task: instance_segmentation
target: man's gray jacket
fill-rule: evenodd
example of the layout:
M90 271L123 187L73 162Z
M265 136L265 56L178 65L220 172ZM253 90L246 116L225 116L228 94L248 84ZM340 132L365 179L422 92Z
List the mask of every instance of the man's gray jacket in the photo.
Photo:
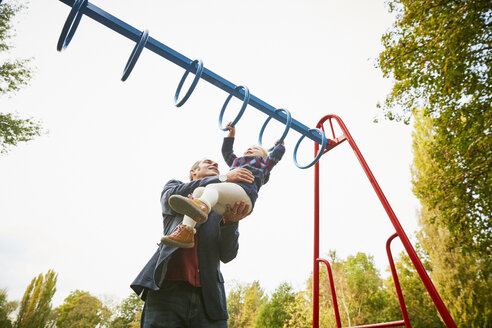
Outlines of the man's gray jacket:
M212 320L224 320L228 318L223 276L220 270L220 262L227 263L236 257L238 249L238 223L222 224L222 217L212 211L205 223L195 225L199 229L198 240L198 253L200 281L206 312ZM162 283L167 271L167 265L172 254L178 249L160 244L152 257L132 283L131 288L144 299L146 294L146 290L158 290ZM192 194L194 189L212 183L219 183L218 176L204 178L186 183L176 180L170 180L165 186L161 195L161 201L164 230L164 235L169 235L177 225L181 223L183 216L173 211L168 204L169 197L174 194L185 196Z

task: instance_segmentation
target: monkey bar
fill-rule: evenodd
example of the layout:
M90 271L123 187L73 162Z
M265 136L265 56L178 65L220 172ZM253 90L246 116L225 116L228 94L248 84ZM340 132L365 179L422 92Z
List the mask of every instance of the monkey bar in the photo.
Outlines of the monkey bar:
M142 51L147 49L181 67L186 70L176 90L175 99L177 108L182 106L190 96L200 79L203 79L229 94L219 115L219 126L223 129L222 120L225 109L232 95L244 101L238 116L233 121L232 127L238 122L247 105L254 107L269 116L260 133L259 141L261 145L262 134L267 123L272 118L286 125L286 131L293 129L302 135L294 151L294 160L296 165L301 168L311 167L322 156L321 152L311 164L303 166L297 162L297 149L302 139L306 137L321 145L322 150L331 145L320 129L311 129L290 116L286 109L277 109L264 101L251 94L246 86L236 85L215 73L204 67L201 60L192 60L151 37L148 30L141 31L106 12L86 0L59 0L72 7L64 25L57 44L57 50L62 51L69 45L83 16L87 16L135 42L135 46L126 65L121 80L125 81L129 77ZM195 74L194 80L182 100L178 101L179 94L186 78L190 72ZM282 135L285 139L286 133Z
M61 51L69 45L83 16L87 16L135 42L135 46L125 67L121 80L125 81L131 73L142 51L147 49L183 68L185 72L178 85L175 95L175 103L177 107L182 106L191 95L201 78L229 94L223 106L219 116L219 127L222 128L222 120L224 112L230 99L234 96L243 101L242 106L232 125L237 123L248 105L253 107L268 115L267 119L264 123L259 136L259 143L262 143L262 135L267 125L272 118L286 125L280 141L284 139L291 128L300 133L301 137L294 148L294 161L297 166L304 169L315 165L315 215L313 287L313 328L319 328L319 263L324 263L327 267L330 278L330 283L338 328L342 327L340 319L331 269L328 261L319 258L319 160L322 155L347 140L352 148L388 215L396 231L387 241L387 251L401 309L403 320L362 326L358 327L391 327L402 326L411 327L391 254L390 245L391 241L398 236L402 242L420 277L447 327L452 328L456 326L405 233L353 139L341 119L334 115L328 115L322 118L314 129L309 128L291 117L290 112L283 108L277 109L251 94L246 86L236 85L204 67L202 60L192 60L188 58L151 37L148 30L140 31L85 0L59 0L72 7L63 27L57 46L57 50ZM309 164L302 166L297 161L297 151L301 142L306 136L315 142L315 159ZM195 75L191 84L183 98L179 101L179 95L187 77L190 72ZM326 136L323 123L329 121L333 138L329 140ZM341 136L337 137L333 128L332 119L336 121L343 132Z

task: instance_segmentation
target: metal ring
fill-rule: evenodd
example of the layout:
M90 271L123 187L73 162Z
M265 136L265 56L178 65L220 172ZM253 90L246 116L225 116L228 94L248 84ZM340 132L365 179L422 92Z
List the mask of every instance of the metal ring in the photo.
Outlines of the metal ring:
M198 59L193 61L190 65L190 69L187 69L180 81L177 88L174 99L175 101L175 106L177 107L181 107L188 99L191 95L199 80L202 74L203 70L203 64L202 60ZM179 94L184 83L190 71L196 64L198 66L197 67L194 79L188 90L182 100L178 102Z
M82 8L87 4L88 0L76 0L73 5L64 25L57 44L57 50L60 51L64 50L70 43L76 30L83 15Z
M275 110L275 113L279 112L283 112L286 116L286 126L284 131L281 137L278 141L277 144L281 144L284 140L288 133L291 125L291 121L292 121L290 112L288 110L280 108ZM272 118L272 116L269 116L261 128L258 141L260 146L262 146L262 139L264 131L267 125ZM274 146L267 150L269 151L273 150Z
M237 86L233 91L227 98L221 110L219 117L219 128L224 131L228 131L228 129L224 127L222 127L222 122L224 113L227 106L234 93L242 88L244 89L244 93L243 104L238 114L231 124L229 125L232 127L237 123L243 114L248 104L250 97L249 89L245 86Z
M325 135L323 131L319 129L309 129L309 133L313 132L317 132L321 135L322 139L322 142L321 147L317 155L313 161L309 164L305 166L301 166L297 161L297 154L298 148L305 135L302 135L298 142L297 143L294 150L294 160L295 164L298 168L305 169L310 167L314 165L320 159L323 154L328 142L328 140Z
M142 33L139 40L134 47L125 67L121 80L122 81L126 81L126 80L132 71L140 55L148 40L149 36L149 32L150 31L146 30L142 32Z

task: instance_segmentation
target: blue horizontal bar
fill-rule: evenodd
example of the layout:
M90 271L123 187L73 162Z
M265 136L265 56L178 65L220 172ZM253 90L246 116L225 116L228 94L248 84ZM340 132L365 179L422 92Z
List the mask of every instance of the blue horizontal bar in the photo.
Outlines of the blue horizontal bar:
M141 31L115 17L96 6L88 2L86 8L83 9L83 13L98 22L104 25L137 43L143 31ZM151 37L150 36L145 46L145 48L185 69L189 69L192 60L188 58ZM234 92L236 85L204 67L201 78L230 94ZM285 114L275 112L276 108L272 106L251 94L250 96L249 105L254 107L271 117L284 124L286 123L286 118ZM291 128L321 145L322 141L320 136L316 133L309 132L309 128L303 124L292 118ZM75 0L59 0L69 6L73 6ZM243 96L236 91L235 96L241 99Z

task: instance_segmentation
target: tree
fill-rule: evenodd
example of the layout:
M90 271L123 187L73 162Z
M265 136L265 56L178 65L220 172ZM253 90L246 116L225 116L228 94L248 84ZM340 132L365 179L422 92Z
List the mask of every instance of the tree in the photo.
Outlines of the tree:
M289 322L291 318L287 310L295 301L295 294L289 284L283 282L275 291L267 303L262 306L259 312L256 323L256 327L282 328Z
M138 295L133 293L122 301L120 305L117 308L117 316L110 322L109 328L131 328L132 326L139 327L140 319L144 302L140 299Z
M383 36L384 51L380 55L378 63L386 77L394 78L393 91L387 98L383 109L390 119L402 119L408 122L412 116L415 120L415 132L413 137L414 161L412 172L413 190L422 206L419 218L421 229L418 235L419 243L429 261L428 268L432 279L458 325L469 327L486 327L492 322L490 309L492 228L491 187L492 142L490 132L492 124L492 87L491 80L492 40L491 26L492 5L490 1L443 0L439 1L411 0L391 0L389 4L390 11L396 13L396 21L392 29ZM427 300L415 298L421 309ZM425 312L418 310L421 319Z
M16 114L0 112L0 154L8 152L11 146L15 146L20 142L24 142L32 140L35 136L39 136L42 132L41 124L31 118L23 119ZM7 59L0 63L0 95L10 94L14 93L27 84L31 78L32 70L28 65L29 60L25 59ZM0 3L0 54L4 55L8 58L8 54L12 47L7 41L12 38L13 32L13 28L12 21L16 14L23 9L23 6L13 1Z
M435 183L445 183L446 179L451 179L441 165L436 165L435 155L436 137L433 126L436 120L426 117L417 111L415 118L415 129L413 145L414 153L413 178L413 184L422 206L419 216L419 223L421 228L417 236L425 255L430 261L431 276L443 300L447 305L451 315L460 327L484 327L492 323L492 314L490 296L492 290L490 252L480 252L473 248L469 251L465 243L467 239L461 240L461 236L453 236L447 227L440 222L444 220L434 220L449 215L446 209L454 204L450 204L436 208L428 195L434 192L436 188ZM461 206L466 206L462 200L453 200L458 212ZM443 199L443 203L447 200Z
M230 328L245 327L253 327L257 317L260 308L267 302L267 298L258 281L255 281L249 284L237 284L229 293L227 298L229 317L228 324Z
M458 327L488 327L492 322L492 310L491 306L492 282L490 278L490 260L484 259L471 252L461 252L459 248L454 247L448 230L441 225L430 223L428 219L430 216L425 206L420 213L420 224L422 228L418 235L418 240L427 254L432 264L432 270L430 275L443 300L447 306Z
M75 290L68 295L63 304L56 309L59 315L56 323L56 327L61 328L80 328L95 327L100 324L102 325L106 324L111 316L111 313L107 307L103 306L102 302L85 291Z
M432 176L416 172L414 188L417 198L426 200L429 214L437 215L430 220L443 223L450 233L451 241L456 245L461 244L463 252L474 251L490 258L492 229L491 186L492 143L490 129L492 125L492 88L491 77L492 47L491 28L492 2L485 0L389 0L389 11L396 14L396 20L391 30L381 37L385 50L380 54L378 64L385 77L394 78L393 90L386 99L383 110L390 119L402 119L407 122L418 112L425 117L432 119L431 132L434 136L433 147L428 149L437 169Z
M373 257L362 253L358 253L352 256L348 256L346 260L342 260L336 257L336 251L330 251L326 257L330 264L332 270L340 318L342 325L347 326L351 326L398 320L402 315L395 316L391 311L392 306L389 291L384 285L378 270L376 269ZM321 269L319 279L319 291L320 289L319 302L320 307L319 318L320 326L327 327L337 327L334 307L332 297L329 278L327 270ZM308 294L312 296L312 276L308 282Z
M25 292L21 302L19 311L15 325L16 328L31 328L44 327L50 314L52 306L51 301L56 289L55 287L57 279L57 275L53 270L49 270L44 276L41 274L33 279Z
M383 282L375 265L373 257L360 252L353 256L348 256L344 264L347 288L346 291L348 302L349 325L358 325L376 323L390 320L387 313L389 296L386 289L383 288Z
M310 297L313 294L310 294L306 291L301 291L296 293L295 293L293 302L287 304L285 311L289 319L284 324L283 328L299 328L312 327L312 303Z
M18 307L18 302L12 301L8 301L7 292L5 289L0 289L0 328L12 328L13 326L10 317L9 317L12 312Z
M426 328L430 327L437 328L446 327L440 319L439 315L412 262L406 253L402 252L394 261L405 302L410 321L413 328ZM398 301L393 279L391 275L384 282L389 292L389 306L388 311L391 317L395 319L399 318L401 320L402 316ZM431 264L426 258L421 249L417 247L417 251L427 271L431 271Z

